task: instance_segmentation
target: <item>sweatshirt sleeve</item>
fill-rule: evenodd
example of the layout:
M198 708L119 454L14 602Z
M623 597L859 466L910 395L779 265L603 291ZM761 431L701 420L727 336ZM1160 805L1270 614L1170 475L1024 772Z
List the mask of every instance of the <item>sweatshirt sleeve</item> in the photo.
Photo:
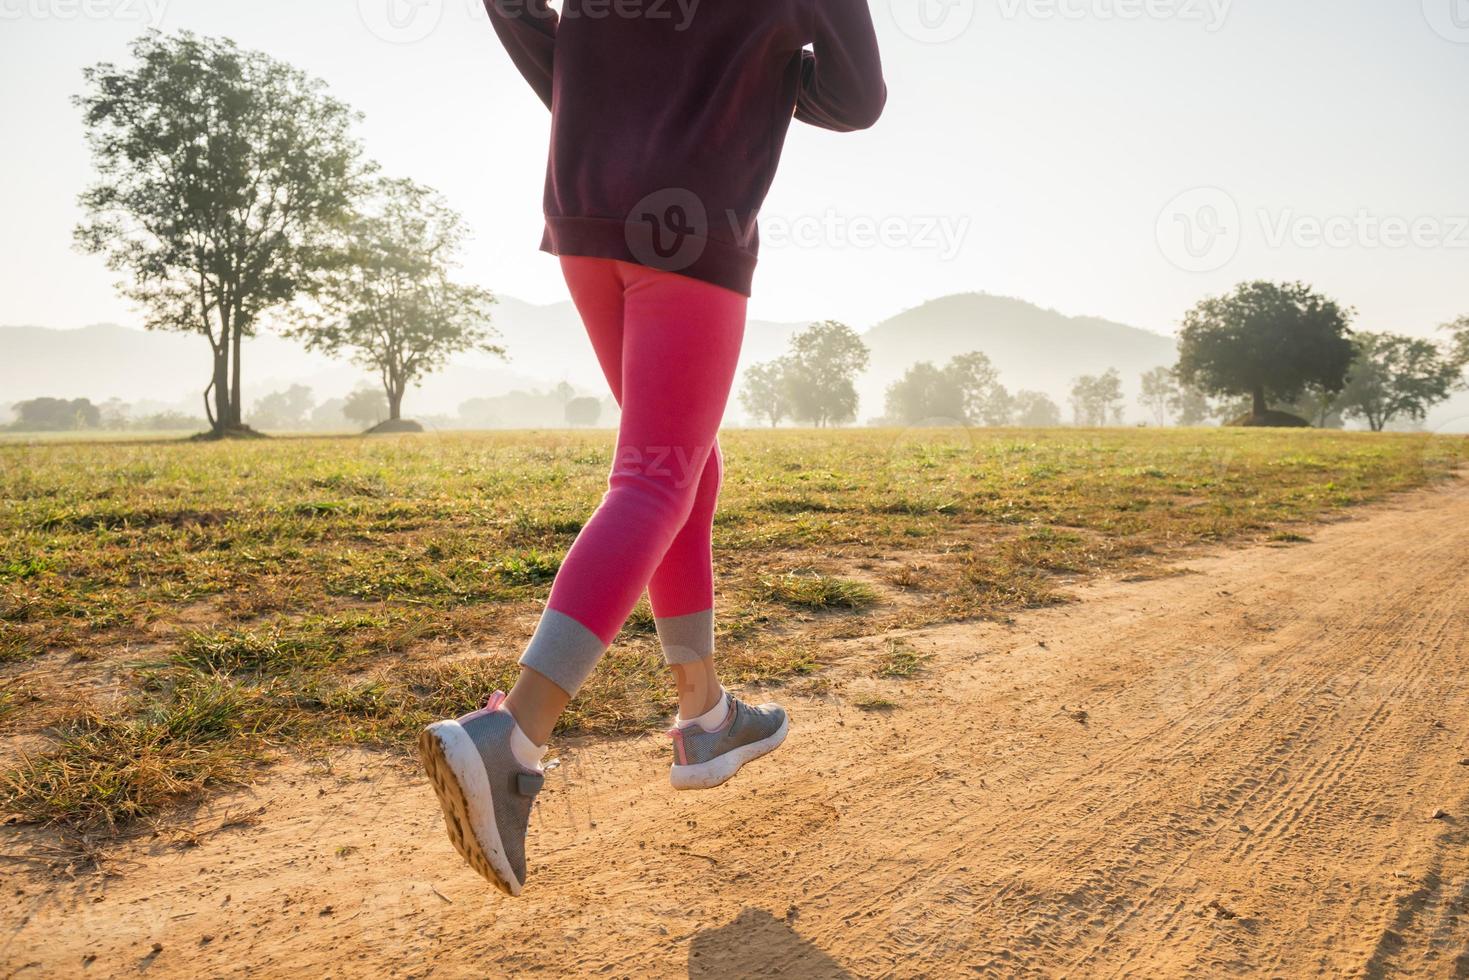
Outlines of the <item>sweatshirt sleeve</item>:
M492 25L515 65L547 107L551 107L555 39L559 15L543 0L484 0Z
M886 93L877 41L867 0L810 0L812 51L802 51L800 85L795 114L797 120L820 127L843 132L868 128L877 121L885 105Z

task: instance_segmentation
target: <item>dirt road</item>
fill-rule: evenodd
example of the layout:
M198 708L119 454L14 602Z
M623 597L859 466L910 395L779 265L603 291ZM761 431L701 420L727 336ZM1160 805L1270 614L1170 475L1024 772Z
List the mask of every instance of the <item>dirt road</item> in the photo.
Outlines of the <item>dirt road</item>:
M870 644L788 701L795 721L788 746L720 791L676 795L668 786L661 737L562 750L532 832L532 877L522 901L506 901L458 863L423 779L380 757L361 755L286 771L199 814L188 836L166 829L71 881L16 865L7 877L0 975L137 975L475 976L532 973L614 976L1270 975L1469 976L1469 485L1414 495L1307 532L1309 543L1233 550L1187 563L1190 573L1142 583L1102 583L1081 591L1078 603L1026 615L1009 625L955 625L906 638L931 658L915 678L875 679Z

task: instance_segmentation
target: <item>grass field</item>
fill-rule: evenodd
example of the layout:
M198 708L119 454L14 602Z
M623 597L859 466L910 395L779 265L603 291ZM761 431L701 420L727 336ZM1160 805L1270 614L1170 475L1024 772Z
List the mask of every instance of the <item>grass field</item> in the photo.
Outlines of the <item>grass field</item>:
M550 432L200 444L177 442L0 444L0 811L95 831L166 811L173 803L240 779L281 752L351 744L403 748L423 722L463 712L509 681L562 556L604 489L611 434ZM1066 601L1067 586L1099 572L1166 575L1169 561L1191 545L1238 540L1301 541L1291 524L1438 480L1469 457L1469 438L1310 432L1198 430L732 431L723 437L729 470L716 529L721 659L730 682L789 680L818 671L842 640ZM673 710L648 610L641 605L600 671L563 721L563 734L641 733ZM896 642L882 669L900 676L923 665Z

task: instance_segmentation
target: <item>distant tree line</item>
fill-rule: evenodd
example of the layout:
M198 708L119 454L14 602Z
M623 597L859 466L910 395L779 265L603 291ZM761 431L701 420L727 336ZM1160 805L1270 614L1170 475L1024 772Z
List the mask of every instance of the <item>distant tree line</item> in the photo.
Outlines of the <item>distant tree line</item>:
M609 414L604 399L578 395L572 386L564 382L547 391L514 391L501 395L470 399L459 405L458 415L434 417L431 421L443 427L479 429L521 427L595 427ZM296 385L260 398L246 418L252 426L273 431L341 430L348 424L361 428L374 426L391 418L391 404L382 389L362 388L345 397L329 399L317 405L309 387Z
M1421 421L1456 389L1469 389L1469 315L1443 326L1444 342L1387 333L1352 332L1349 327L1353 312L1299 283L1250 282L1224 296L1205 299L1185 316L1179 338L1179 362L1147 371L1139 378L1139 402L1150 424L1194 426L1216 421L1237 425L1310 425L1333 428L1355 420L1376 431L1402 421ZM866 368L871 355L856 333L840 323L816 323L794 337L788 355L748 369L739 401L753 420L775 427L786 421L819 426L850 424L857 414L856 376ZM928 361L915 363L886 390L885 413L871 424L1047 427L1061 425L1062 411L1046 393L1024 390L1012 394L1001 382L999 372L983 352L971 350L940 366ZM1074 379L1069 390L1070 423L1077 426L1122 425L1126 404L1122 378L1116 368Z
M611 397L599 398L578 395L570 384L563 382L549 391L517 390L502 394L471 399L459 405L457 424L472 428L497 428L558 427L587 428L615 421L618 409Z
M88 399L70 399L43 397L19 402L12 406L12 411L16 417L9 427L12 431L33 432L72 431L101 428L101 410Z
M50 397L41 397L18 402L10 407L15 419L4 428L17 432L144 431L160 432L197 430L203 420L175 411L153 412L136 416L131 414L128 406L114 399L98 405L86 398L71 399Z
M616 419L617 407L613 399L579 395L572 386L564 382L547 391L516 390L501 395L470 399L459 406L458 415L433 417L434 424L446 428L590 428ZM144 431L151 432L197 431L204 419L176 411L134 411L133 406L116 398L97 404L86 398L73 399L42 397L0 407L0 420L11 414L15 418L0 429L18 432ZM363 387L344 396L319 401L310 386L296 384L260 397L242 417L254 429L273 432L336 432L375 426L389 419L389 400L380 388Z

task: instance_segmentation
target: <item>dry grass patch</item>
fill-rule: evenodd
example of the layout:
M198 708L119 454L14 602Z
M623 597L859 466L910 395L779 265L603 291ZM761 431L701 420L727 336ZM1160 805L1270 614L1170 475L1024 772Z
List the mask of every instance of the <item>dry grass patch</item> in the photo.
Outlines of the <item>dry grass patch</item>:
M263 737L278 720L251 695L224 678L185 677L158 694L141 696L135 713L90 711L63 727L52 751L23 759L19 765L0 775L0 797L7 809L33 821L111 827L133 818L155 814L210 787L236 784L265 756Z
M812 571L793 571L788 573L761 577L752 592L752 598L758 601L776 603L793 608L821 611L837 609L850 610L866 609L878 603L881 597L871 586L861 582L825 575Z

